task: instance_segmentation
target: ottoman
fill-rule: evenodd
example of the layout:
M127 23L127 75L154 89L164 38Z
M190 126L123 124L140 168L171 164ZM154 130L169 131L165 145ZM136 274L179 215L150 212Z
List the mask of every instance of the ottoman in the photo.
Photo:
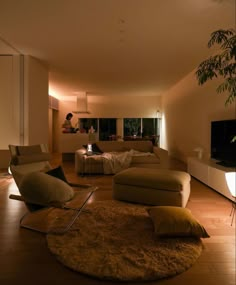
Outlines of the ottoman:
M114 199L143 204L163 206L174 206L185 207L188 201L190 193L190 183L191 177L188 173L181 171L161 169L140 168L132 167L134 168L129 168L120 172L113 177L112 186L112 194Z

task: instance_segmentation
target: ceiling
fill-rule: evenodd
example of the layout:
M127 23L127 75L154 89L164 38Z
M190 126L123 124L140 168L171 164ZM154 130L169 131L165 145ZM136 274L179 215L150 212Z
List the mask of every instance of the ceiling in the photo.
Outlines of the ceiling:
M0 54L18 53L30 55L43 61L49 68L49 78L50 94L57 96L72 96L78 92L86 92L90 94L127 94L160 95L194 69L209 53L207 46L210 34L214 30L235 27L235 0L39 0L0 0Z

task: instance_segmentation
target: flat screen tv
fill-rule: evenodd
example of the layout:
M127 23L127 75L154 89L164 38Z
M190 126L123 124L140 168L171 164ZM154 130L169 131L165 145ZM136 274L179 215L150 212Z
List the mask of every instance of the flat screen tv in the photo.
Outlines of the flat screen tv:
M211 158L216 160L218 161L217 163L224 166L229 167L236 167L236 141L233 141L233 139L236 135L236 120L234 119L235 120L230 120L212 121L211 124Z

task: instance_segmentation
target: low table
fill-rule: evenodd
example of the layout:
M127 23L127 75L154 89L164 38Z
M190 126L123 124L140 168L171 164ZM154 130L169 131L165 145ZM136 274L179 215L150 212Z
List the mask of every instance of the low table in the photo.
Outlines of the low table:
M161 169L139 168L133 167L120 172L113 177L112 193L114 199L121 200L143 204L163 206L174 206L185 207L188 201L190 193L190 183L191 177L188 173L181 171Z

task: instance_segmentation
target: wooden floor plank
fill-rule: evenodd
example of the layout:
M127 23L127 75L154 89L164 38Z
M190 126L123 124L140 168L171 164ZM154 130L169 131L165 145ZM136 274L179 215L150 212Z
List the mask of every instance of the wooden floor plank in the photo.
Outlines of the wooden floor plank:
M0 253L0 284L9 285L13 285L21 283L27 285L50 284L64 284L76 285L81 284L86 285L115 284L112 282L106 282L84 276L65 267L60 263L56 259L48 250L45 235L28 230L19 227L19 222L21 218L27 210L23 202L8 199L10 193L18 194L18 190L12 178L6 174L6 170L2 170L0 177L0 238L1 242ZM235 221L232 227L230 214L231 206L231 202L227 199L205 185L193 178L191 179L191 194L187 206L192 212L195 217L204 225L211 237L203 240L204 246L202 254L194 265L187 271L173 278L156 282L140 283L135 284L176 285L183 285L187 284L196 285L235 285ZM69 161L63 162L61 160L60 155L56 155L52 162L53 166L62 165L67 177L71 182L84 183L90 183L99 187L98 191L93 195L92 201L112 199L111 191L112 185L112 175L104 176L91 176L81 177L76 175L74 171L74 163ZM133 284L128 282L126 285Z

